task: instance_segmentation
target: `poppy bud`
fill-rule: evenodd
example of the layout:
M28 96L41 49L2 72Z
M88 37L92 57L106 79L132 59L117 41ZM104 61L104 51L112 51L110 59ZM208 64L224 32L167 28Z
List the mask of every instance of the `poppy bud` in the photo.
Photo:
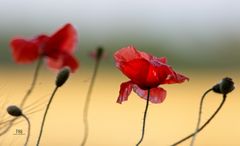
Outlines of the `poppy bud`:
M101 59L102 55L103 55L104 49L100 46L99 46L96 51L96 58L97 60Z
M12 116L19 117L17 116L22 116L22 110L18 107L14 105L11 105L7 107L7 111L9 115L10 114Z
M235 86L234 88L234 83L231 78L227 77L223 78L221 82L217 84L213 87L213 91L217 93L225 94L225 95L229 93L234 90Z
M56 81L55 83L57 87L61 87L66 81L68 79L70 72L70 68L69 67L65 67L63 68L59 71L59 72L57 76Z

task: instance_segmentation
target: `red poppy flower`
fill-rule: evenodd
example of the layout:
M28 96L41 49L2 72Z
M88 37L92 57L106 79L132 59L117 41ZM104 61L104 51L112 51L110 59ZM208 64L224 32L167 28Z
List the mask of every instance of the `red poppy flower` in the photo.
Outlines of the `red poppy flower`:
M166 92L163 88L157 87L161 84L166 84L181 83L185 81L190 79L180 74L175 72L170 66L166 64L167 60L165 57L159 58L143 52L137 50L132 46L128 46L127 48L123 48L117 51L114 55L115 62L117 67L130 79L130 81L122 83L120 87L119 96L117 100L118 103L122 103L122 102L127 100L129 95L132 90L136 93L142 98L147 99L147 93L150 88L150 96L149 100L153 103L162 103L166 96Z
M40 57L44 57L49 67L56 69L59 69L65 66L69 66L73 72L74 71L78 68L78 63L75 57L72 55L77 43L77 33L74 27L70 24L66 24L66 25L56 32L53 35L49 36L42 34L30 39L23 38L21 37L17 37L11 40L10 44L11 46L13 55L15 62L20 63L30 63L40 58Z

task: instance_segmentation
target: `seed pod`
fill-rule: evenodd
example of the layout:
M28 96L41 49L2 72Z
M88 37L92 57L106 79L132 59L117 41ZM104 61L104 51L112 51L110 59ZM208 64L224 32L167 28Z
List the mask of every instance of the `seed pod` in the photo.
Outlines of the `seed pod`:
M99 46L96 51L96 59L99 60L102 58L104 50L101 46Z
M225 94L225 95L229 93L235 89L234 84L234 83L231 78L227 77L226 77L224 78L223 78L221 82L217 84L213 87L213 91L217 93Z
M224 94L230 93L230 92L234 90L235 86L234 88L234 83L231 78L225 77L227 78L224 78L220 84L220 91Z
M61 87L66 81L68 79L70 72L70 68L69 67L65 67L63 68L59 71L59 72L57 76L56 81L55 83L57 87Z
M11 105L7 107L7 111L9 115L10 114L12 116L19 117L17 116L22 116L22 110L18 107L14 105Z

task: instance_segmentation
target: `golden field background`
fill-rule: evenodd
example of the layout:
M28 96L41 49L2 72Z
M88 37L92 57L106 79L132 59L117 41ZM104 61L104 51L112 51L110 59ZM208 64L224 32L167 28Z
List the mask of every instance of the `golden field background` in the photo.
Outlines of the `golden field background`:
M167 146L189 134L194 131L196 123L200 98L203 93L226 76L232 77L235 83L236 88L233 92L229 94L226 102L219 114L215 118L197 137L195 146L239 146L240 142L239 138L240 134L240 109L239 107L240 101L238 88L240 79L238 78L239 70L230 70L202 69L197 70L185 69L178 69L178 71L189 77L190 81L182 84L164 85L162 87L167 90L167 99L161 104L150 104L147 120L145 137L141 146ZM90 134L87 142L87 146L131 146L136 144L140 137L142 125L143 112L145 107L145 101L138 97L134 92L129 96L129 100L121 105L116 103L119 89L120 83L129 80L114 67L100 66L99 71L92 94L89 113L90 129ZM78 71L72 75L64 86L59 89L55 96L47 116L41 144L43 146L76 146L80 145L83 135L83 129L82 116L83 106L92 73L92 65L87 66L82 65ZM22 97L29 87L31 80L34 67L30 68L23 65L17 65L12 68L4 67L0 73L1 78L0 87L0 101L3 105L0 112L1 116L5 114L5 109L7 105L18 104ZM55 77L55 73L46 69L45 64L40 72L36 87L22 111L28 113L35 110L43 109L39 112L29 115L32 127L29 146L34 146L36 143L44 108L49 97L54 88ZM0 146L6 146L10 145L15 146L23 145L26 136L19 136L13 135L16 129L22 129L26 133L26 122L24 121L19 124L15 125L6 135L0 138ZM221 95L213 93L209 93L205 101L202 122L207 119L221 102ZM41 103L45 103L40 106L36 107L36 105L31 106L37 99L41 99ZM189 140L181 145L189 145ZM7 119L10 117L6 115L3 119Z
M213 121L198 135L195 146L240 146L240 100L239 93L240 31L240 1L218 0L173 0L169 1L163 0L88 0L43 0L39 1L27 0L0 0L0 110L0 120L10 119L5 110L8 105L19 103L30 85L36 64L28 65L17 65L13 62L9 41L16 36L23 36L29 39L41 33L51 35L65 24L70 23L74 25L78 32L78 41L75 55L81 62L80 69L72 75L65 85L59 89L55 96L47 117L42 139L41 146L79 146L83 137L83 129L82 116L83 106L93 70L93 62L87 54L101 44L106 50L107 58L112 58L112 53L123 47L133 45L140 50L160 57L166 56L173 68L189 77L190 81L182 84L164 85L163 88L167 90L167 99L161 104L151 104L147 118L146 133L142 146L167 146L194 131L197 120L197 116L200 98L205 91L210 88L226 76L232 77L235 83L236 89L230 94L223 108ZM92 95L92 100L89 111L90 133L87 146L134 146L141 136L142 121L145 102L134 93L129 96L129 100L121 105L116 103L120 84L128 79L114 67L113 60L105 59L101 64ZM32 128L29 146L35 146L39 132L40 124L47 101L54 87L56 73L48 70L45 64L40 72L36 87L23 110L30 118L32 124ZM20 146L24 144L25 136L14 136L16 129L21 129L26 132L26 122L24 121L16 125L4 136L0 138L0 146ZM221 102L221 95L210 93L205 101L202 121L206 120ZM27 114L40 109L40 111L31 115ZM189 145L189 140L181 145Z

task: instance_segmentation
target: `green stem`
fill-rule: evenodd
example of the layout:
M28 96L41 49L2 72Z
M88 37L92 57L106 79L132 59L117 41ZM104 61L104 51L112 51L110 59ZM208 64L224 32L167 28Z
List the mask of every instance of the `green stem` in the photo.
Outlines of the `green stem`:
M185 141L190 138L197 133L198 133L204 129L204 127L206 127L216 115L220 110L224 104L226 100L226 95L223 95L223 98L221 103L217 109L209 119L196 131L198 132L195 132L189 135L175 143L170 146L175 146Z
M84 135L83 139L81 143L81 146L84 146L85 145L88 138L89 132L89 127L88 116L89 106L91 98L92 91L95 81L97 73L99 67L100 59L97 59L94 67L94 71L92 75L91 81L89 85L88 91L86 96L86 100L84 106L83 115L84 131Z
M144 137L145 132L145 128L147 115L148 108L149 104L150 94L150 89L148 89L148 93L147 98L146 105L144 113L143 122L142 129L142 133L141 137L139 141L136 145L137 146L139 146L141 143Z
M57 86L56 86L51 96L46 108L43 118L40 130L39 136L37 142L37 144L35 145L39 146L39 145L41 138L43 130L43 129L45 122L46 117L51 103L56 92L58 88Z
M193 135L192 140L190 144L190 146L193 146L197 135L197 132L200 126L201 120L201 116L202 112L203 102L207 94L211 91L212 91L212 87L211 89L207 90L203 95L201 99L199 109L198 120L197 125L195 130L195 134Z

